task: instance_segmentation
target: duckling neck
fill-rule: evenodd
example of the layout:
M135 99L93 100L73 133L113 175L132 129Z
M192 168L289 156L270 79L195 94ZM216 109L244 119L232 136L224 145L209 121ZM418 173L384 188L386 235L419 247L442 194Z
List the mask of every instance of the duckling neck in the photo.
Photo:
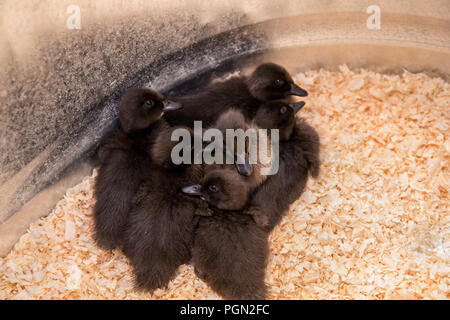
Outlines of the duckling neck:
M140 149L146 150L150 150L150 146L152 145L155 140L157 135L160 130L164 125L164 121L160 119L151 125L146 128L142 130L132 132L127 135L132 142L134 146Z

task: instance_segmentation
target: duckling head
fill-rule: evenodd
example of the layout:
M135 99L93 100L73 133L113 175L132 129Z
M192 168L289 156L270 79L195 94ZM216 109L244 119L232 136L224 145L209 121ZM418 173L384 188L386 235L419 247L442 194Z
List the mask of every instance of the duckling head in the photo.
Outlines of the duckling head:
M182 104L166 99L163 95L156 91L146 88L134 88L127 91L122 98L119 107L119 117L122 128L127 134L145 129L161 118L164 113L180 109L182 108Z
M254 97L261 101L266 101L285 98L290 95L305 97L307 96L307 92L294 83L292 78L285 68L279 65L272 63L266 63L258 66L253 72L248 79L248 86L251 93Z
M193 196L200 196L205 201L214 207L224 210L240 210L244 208L248 200L249 192L245 178L238 174L234 168L230 169L219 169L208 172L201 180L200 184L193 185L181 188L183 193Z
M273 100L275 101L270 101L263 104L259 107L255 115L254 121L260 128L267 129L279 129L279 139L282 141L287 140L291 137L295 124L295 114L306 104L302 101L293 103L289 103L283 100Z

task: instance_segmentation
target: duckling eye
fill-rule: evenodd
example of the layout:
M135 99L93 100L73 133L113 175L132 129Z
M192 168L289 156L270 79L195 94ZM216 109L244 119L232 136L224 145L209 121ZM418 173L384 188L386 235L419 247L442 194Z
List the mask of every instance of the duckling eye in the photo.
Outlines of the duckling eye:
M288 107L284 106L280 109L280 113L282 114L286 113L287 109L287 108Z
M152 107L154 106L154 102L151 100L147 100L144 102L144 106L148 107Z
M276 79L278 80L275 80L275 86L280 87L284 85L284 81L280 79Z
M216 185L211 185L207 188L212 192L214 193L218 192L218 189Z

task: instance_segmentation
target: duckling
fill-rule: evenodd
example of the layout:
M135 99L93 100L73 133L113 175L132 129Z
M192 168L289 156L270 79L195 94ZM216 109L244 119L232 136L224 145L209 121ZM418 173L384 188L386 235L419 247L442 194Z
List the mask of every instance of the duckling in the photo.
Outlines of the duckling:
M134 88L126 92L122 98L119 107L119 114L120 126L113 136L100 148L99 153L100 166L95 186L95 192L97 199L94 209L95 241L101 247L107 249L113 249L121 246L124 228L133 198L142 180L144 173L148 168L149 150L155 137L155 133L163 127L168 126L161 118L164 112L181 109L181 104L169 100L159 93L153 90L144 88Z
M169 128L161 130L151 150L152 162L152 172L146 176L146 180L139 189L135 201L135 205L130 214L125 235L124 253L129 259L133 268L136 287L141 290L150 291L166 286L173 277L179 265L190 262L194 228L198 220L197 215L208 216L211 212L203 201L187 196L181 192L181 188L189 183L201 181L202 171L202 165L174 164L171 160L171 151L176 142L171 141L171 133L180 127Z
M250 76L235 76L223 81L216 81L211 83L206 87L195 93L174 99L182 104L185 108L176 114L167 115L168 122L173 125L183 125L192 127L195 120L202 120L206 126L212 125L224 111L233 108L242 111L247 120L252 118L261 103L272 100L285 98L290 95L295 95L303 97L307 96L307 92L295 84L292 78L289 74L282 66L272 63L265 63L257 67Z
M264 299L266 295L266 285L264 280L268 254L268 232L253 222L251 217L242 214L241 210L247 204L249 193L248 185L245 181L246 177L241 175L231 166L210 171L202 180L201 184L189 186L182 189L186 194L199 196L212 206L215 215L208 217L201 217L196 228L192 252L192 261L197 275L209 284L211 288L227 299Z

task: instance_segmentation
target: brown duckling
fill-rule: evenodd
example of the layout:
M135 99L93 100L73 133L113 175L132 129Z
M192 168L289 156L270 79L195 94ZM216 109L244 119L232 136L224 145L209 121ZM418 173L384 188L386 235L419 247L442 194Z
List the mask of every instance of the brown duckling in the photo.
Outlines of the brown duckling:
M165 112L181 109L181 104L169 100L159 93L153 90L144 88L134 88L126 92L122 98L119 107L119 114L120 126L113 136L100 148L99 153L100 166L95 186L95 192L97 200L94 209L95 241L101 247L107 249L113 249L121 246L124 228L131 206L132 200L146 172L149 168L149 151L156 132L163 126L168 126L161 118Z
M278 222L291 203L302 194L308 171L316 177L319 168L318 151L319 142L317 134L312 128L300 120L295 120L295 113L301 109L303 103L291 104L281 101L269 103L261 108L254 120L260 126L267 129L279 129L280 143L280 168L277 174L269 177L250 197L248 201L237 190L245 190L245 188L233 188L229 186L221 186L222 193L229 196L224 197L217 192L215 186L210 190L210 184L204 182L197 190L209 190L200 194L206 194L206 199L221 206L227 207L221 203L232 197L236 197L234 204L248 203L245 211L227 211L214 209L215 213L212 217L201 217L195 233L194 244L192 255L196 273L208 283L212 288L224 297L230 299L264 299L266 295L266 286L264 282L265 269L267 264L269 233ZM260 214L261 210L268 219L268 225L262 228L252 220L250 216L241 213L246 212L254 216ZM230 206L236 209L236 205Z

